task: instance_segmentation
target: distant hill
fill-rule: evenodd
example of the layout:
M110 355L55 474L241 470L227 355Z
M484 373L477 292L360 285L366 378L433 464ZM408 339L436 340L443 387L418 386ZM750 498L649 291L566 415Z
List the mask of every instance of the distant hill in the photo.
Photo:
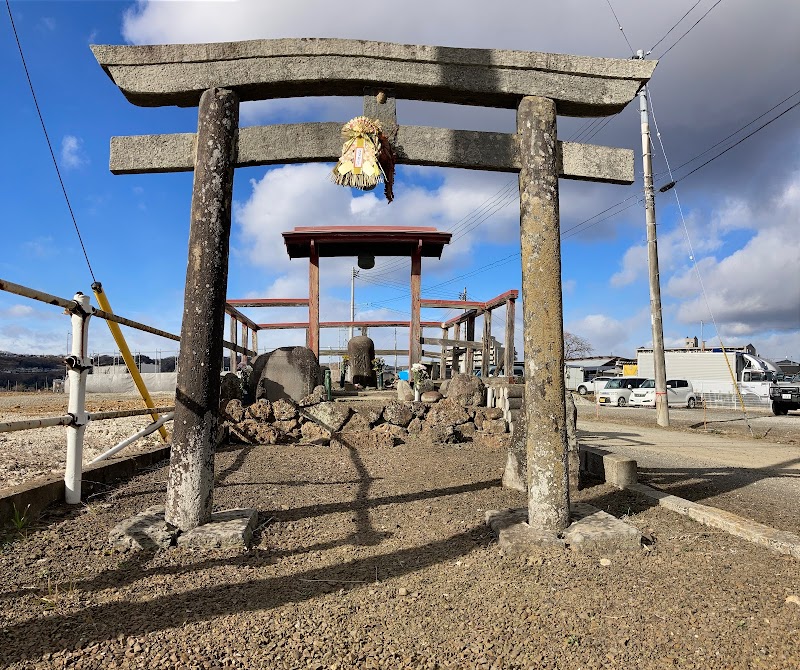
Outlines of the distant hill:
M62 356L49 355L19 354L8 352L0 352L0 389L17 390L31 390L45 388L52 388L52 380L64 377L65 371L64 360Z
M63 379L65 375L64 356L48 355L22 354L0 351L0 390L16 390L23 391L51 388L54 379ZM108 355L101 355L94 360L95 365L103 365L123 364L119 357L115 358ZM161 372L173 372L176 367L176 357L161 358ZM144 364L151 364L157 361L145 355L137 355L137 360Z

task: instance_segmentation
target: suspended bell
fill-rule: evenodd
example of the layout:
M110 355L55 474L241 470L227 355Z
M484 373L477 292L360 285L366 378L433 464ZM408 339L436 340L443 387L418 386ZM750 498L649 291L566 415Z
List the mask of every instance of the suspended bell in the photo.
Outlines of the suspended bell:
M375 257L371 255L358 255L358 267L365 270L374 268L375 264Z

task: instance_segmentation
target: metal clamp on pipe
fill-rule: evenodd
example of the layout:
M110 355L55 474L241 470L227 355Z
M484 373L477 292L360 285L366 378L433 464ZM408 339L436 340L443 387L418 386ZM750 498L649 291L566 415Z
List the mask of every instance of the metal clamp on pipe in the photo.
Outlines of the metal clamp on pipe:
M91 359L87 358L83 359L74 355L70 355L65 358L65 363L68 369L80 373L84 371L92 369Z
M83 421L77 414L68 412L66 416L70 416L71 420L68 426L79 427L87 425L90 420L88 413L83 413Z

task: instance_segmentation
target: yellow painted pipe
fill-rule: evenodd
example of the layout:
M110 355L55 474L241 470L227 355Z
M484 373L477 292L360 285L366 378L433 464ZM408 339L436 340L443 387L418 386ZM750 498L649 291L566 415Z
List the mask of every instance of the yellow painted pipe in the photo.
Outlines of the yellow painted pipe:
M106 322L126 364L133 380L147 407L151 409L155 408L155 404L150 395L143 380L128 346L118 324L107 320ZM91 286L99 306L103 311L113 314L113 312L100 282L95 282ZM163 442L169 442L169 432L161 425L159 432ZM151 412L152 420L157 421L160 415L156 412Z

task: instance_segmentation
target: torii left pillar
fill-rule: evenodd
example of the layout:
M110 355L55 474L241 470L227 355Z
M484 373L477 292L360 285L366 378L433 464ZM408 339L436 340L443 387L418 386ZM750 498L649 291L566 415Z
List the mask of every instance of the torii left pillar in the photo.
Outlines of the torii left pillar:
M239 98L232 90L213 88L203 92L199 105L197 144L194 171L189 247L177 381L174 426L166 504L166 521L184 532L210 521L212 511L215 438L218 419L223 333L227 284L233 179L236 156L239 109ZM195 360L206 364L193 365Z

